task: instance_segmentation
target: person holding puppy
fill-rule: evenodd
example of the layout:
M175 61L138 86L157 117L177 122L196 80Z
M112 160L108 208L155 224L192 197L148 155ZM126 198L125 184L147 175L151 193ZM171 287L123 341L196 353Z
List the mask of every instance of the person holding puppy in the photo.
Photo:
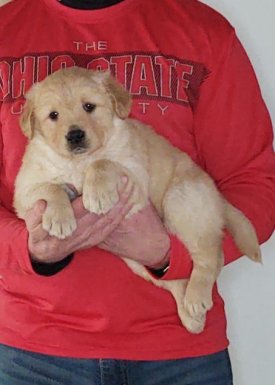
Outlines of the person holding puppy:
M40 200L29 213L25 223L17 218L13 210L14 183L26 145L26 140L20 131L18 119L22 110L23 96L32 85L58 69L75 65L93 69L110 70L133 97L132 116L152 125L155 130L185 152L212 176L221 192L253 222L261 243L270 236L274 227L274 155L272 149L272 131L269 117L250 63L233 29L224 18L206 6L195 1L157 0L94 1L52 0L15 0L0 9L2 23L0 50L1 131L0 238L1 242L0 341L0 383L7 385L44 384L100 384L159 385L165 382L173 385L232 384L232 374L227 349L226 324L222 301L215 287L213 309L208 313L205 330L199 335L190 334L179 322L173 300L163 291L135 276L116 256L123 255L144 264L154 276L169 280L188 277L192 268L186 247L165 229L153 206L149 205L130 218L125 218L131 207L126 179L120 193L120 201L104 216L87 213L73 186L68 186L74 198L72 204L77 221L77 228L73 235L63 240L57 240L42 229L41 220L46 204ZM241 256L227 234L224 240L225 264ZM20 39L13 39L19 29Z

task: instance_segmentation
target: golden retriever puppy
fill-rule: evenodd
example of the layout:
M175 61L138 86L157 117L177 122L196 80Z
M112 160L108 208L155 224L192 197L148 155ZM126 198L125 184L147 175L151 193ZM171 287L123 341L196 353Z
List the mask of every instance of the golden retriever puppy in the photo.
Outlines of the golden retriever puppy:
M76 223L66 189L66 184L72 184L83 197L83 202L86 209L96 213L106 213L118 200L118 190L123 176L126 175L134 188L132 198L134 205L129 215L141 209L150 198L170 233L176 234L189 250L193 261L193 270L189 280L178 280L172 281L155 279L143 265L126 258L122 258L135 273L158 286L170 291L175 299L182 324L191 332L198 333L203 330L206 313L212 306L212 289L223 264L222 242L224 227L229 230L241 252L257 262L261 259L259 246L253 226L243 214L227 202L218 191L210 177L191 160L189 156L173 146L149 127L136 120L128 118L131 105L130 95L110 74L75 67L55 72L33 87L26 95L26 102L21 120L22 130L29 140L22 166L16 179L14 205L19 217L24 219L27 211L32 208L37 200L42 199L48 203L43 218L43 226L51 235L62 239L72 234L76 227Z

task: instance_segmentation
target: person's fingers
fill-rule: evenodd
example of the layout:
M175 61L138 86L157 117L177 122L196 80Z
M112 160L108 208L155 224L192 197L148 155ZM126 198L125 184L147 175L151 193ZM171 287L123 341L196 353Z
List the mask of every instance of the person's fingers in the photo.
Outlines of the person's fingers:
M99 227L107 222L112 221L113 215L117 215L117 211L118 212L122 210L122 215L126 215L129 210L128 206L124 207L128 201L133 191L133 187L128 185L128 177L123 177L123 184L119 191L119 200L115 206L108 211L111 213L111 218L108 216L103 223L100 220ZM106 214L97 214L90 212L86 210L83 204L82 196L77 197L72 203L72 205L76 219L80 219L83 223L83 221L93 225L98 221L105 217ZM113 210L116 206L116 210L113 214Z
M88 212L85 208L83 204L82 196L80 196L78 197L72 201L72 207L74 211L75 217L78 218L79 218L88 213Z
M118 186L118 191L119 195L120 195L129 188L129 180L127 176L126 175L122 176L121 181L121 182Z
M72 202L72 207L74 211L75 218L78 220L85 221L88 223L86 224L92 224L97 221L100 216L102 216L102 213L101 215L93 213L89 211L84 207L83 203L82 196L81 196L77 198Z
M76 231L78 235L74 240L76 249L81 249L85 248L87 243L88 245L92 238L93 239L94 245L98 244L111 234L114 230L124 218L131 209L134 204L129 202L129 198L131 195L131 191L125 191L121 195L119 202L106 214L98 215L95 221L88 216L83 216L79 221L79 225Z
M119 224L131 210L134 205L134 203L127 200L126 202L120 200L116 206L111 210L113 211L109 214L113 217L114 221L115 224Z
M116 205L107 213L98 219L98 221L94 225L94 229L93 227L94 232L102 232L102 238L104 238L110 234L114 230L130 211L133 206L133 203L129 201L129 199L132 193L133 187L129 191L125 191L121 194L120 199Z
M41 200L37 201L33 209L29 210L25 218L26 225L29 232L35 229L41 224L42 220L42 216L46 208L46 203L44 200Z
M42 217L47 205L45 201L44 200L41 200L37 201L33 209L28 212L25 219L26 226L29 233L29 241L34 244L44 240L49 236L47 231L43 229L42 224Z
M134 189L134 185L130 183L127 177L125 176L122 178L123 182L122 187L118 190L119 196L119 200L115 206L120 205L121 202L121 206L122 205L126 204L129 200L132 194Z

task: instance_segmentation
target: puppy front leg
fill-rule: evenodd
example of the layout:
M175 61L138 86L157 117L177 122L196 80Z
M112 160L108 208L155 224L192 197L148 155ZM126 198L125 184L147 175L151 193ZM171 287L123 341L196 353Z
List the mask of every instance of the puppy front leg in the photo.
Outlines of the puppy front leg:
M122 188L122 178L127 175L126 171L118 164L106 159L102 159L92 163L87 170L85 175L83 189L83 204L86 209L97 214L104 214L110 210L119 200L119 195L118 191Z
M34 205L36 201L41 199L47 201L47 206L42 218L42 225L45 230L52 236L54 236L60 239L63 239L71 235L76 228L76 222L71 204L68 195L60 185L45 183L34 187L28 194L31 198L32 204Z

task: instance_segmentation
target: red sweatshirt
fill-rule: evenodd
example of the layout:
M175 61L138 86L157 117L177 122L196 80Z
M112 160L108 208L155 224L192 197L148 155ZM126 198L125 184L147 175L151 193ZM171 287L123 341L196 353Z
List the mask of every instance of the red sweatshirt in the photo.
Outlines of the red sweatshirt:
M223 302L215 287L213 309L208 313L206 327L203 333L192 336L179 322L175 304L170 294L137 277L118 257L96 248L75 253L73 260L61 271L49 277L39 275L32 269L27 246L28 236L24 222L16 218L12 206L15 178L20 166L26 140L19 127L18 118L22 108L24 94L32 84L61 67L77 65L89 68L110 69L133 96L132 116L150 124L174 144L187 153L211 175L226 198L244 212L254 224L261 242L269 238L274 227L274 182L275 159L272 149L272 127L255 76L248 59L233 29L223 17L206 6L194 0L127 0L102 10L84 11L67 8L55 0L15 0L0 9L0 82L1 118L0 251L0 342L9 345L33 351L63 356L99 358L148 359L168 359L204 355L227 348L226 325ZM171 236L171 266L163 279L186 277L190 274L191 264L187 249L176 239ZM226 264L240 256L231 239L226 237L224 243Z

